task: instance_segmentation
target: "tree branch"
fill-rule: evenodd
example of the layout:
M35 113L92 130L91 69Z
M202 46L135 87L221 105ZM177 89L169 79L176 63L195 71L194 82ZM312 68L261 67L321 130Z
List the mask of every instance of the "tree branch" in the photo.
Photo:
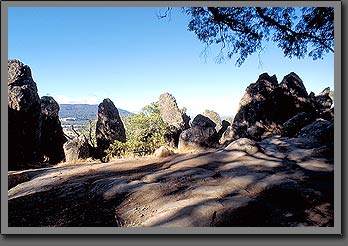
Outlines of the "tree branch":
M264 13L260 7L256 7L256 11L261 18L265 21L276 27L282 31L285 32L290 32L292 35L297 36L302 36L313 39L314 40L318 42L333 53L334 53L334 49L333 49L329 46L325 44L325 42L321 39L308 33L298 32L297 32L286 26L281 24L275 20L271 17L264 14Z

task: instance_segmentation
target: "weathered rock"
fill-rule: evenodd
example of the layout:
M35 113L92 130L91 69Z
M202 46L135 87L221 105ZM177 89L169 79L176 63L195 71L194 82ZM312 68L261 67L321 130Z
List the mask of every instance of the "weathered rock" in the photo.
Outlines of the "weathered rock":
M185 128L185 122L183 118L183 112L178 108L176 100L171 94L167 93L162 93L164 94L161 94L157 103L158 106L160 111L161 117L165 123L169 125L170 126L174 126L178 129L184 130Z
M181 135L182 130L176 128L175 126L171 125L169 127L168 125L167 131L164 135L164 139L167 145L171 146L172 147L177 147L178 145L179 139L180 133Z
M126 159L114 160L107 165L100 163L86 163L82 165L59 166L49 167L44 170L32 170L9 172L10 188L8 192L8 223L10 227L86 227L90 226L107 227L195 227L236 226L248 228L259 227L290 227L305 228L334 227L334 162L323 158L313 158L302 160L303 152L307 153L307 149L299 149L291 143L294 139L271 136L267 142L263 139L264 153L247 154L242 151L212 150L196 153L183 153L163 159L153 158ZM283 157L272 157L268 150L279 152L281 146L284 150L286 156L297 149L299 158L288 159ZM240 144L238 150L249 145ZM246 140L253 147L254 141Z
M42 160L42 155L40 149L41 125L41 106L36 84L31 75L30 67L17 60L8 60L8 131L9 139L8 146L9 170L17 169L29 163L34 163Z
M298 138L301 143L303 148L312 148L321 146L326 145L333 145L334 139L334 122L321 119L319 119L301 129L298 135Z
M311 101L302 80L300 79L298 75L293 72L285 76L282 81L279 85L271 94L270 100L271 100L270 116L270 120L278 124L282 124L289 119L297 114L301 112L315 113L315 107Z
M185 130L180 134L178 147L179 149L189 147L214 147L218 142L218 135L215 129L215 125L213 128L212 126L208 127L193 126L193 127L186 130Z
M209 118L200 114L199 114L193 119L192 123L192 127L214 127L215 129L216 125L210 118Z
M160 158L166 157L174 154L174 151L168 147L166 146L161 146L161 147L155 150L154 155L155 157Z
M110 144L117 140L125 143L126 139L125 129L122 121L119 115L119 113L113 102L108 98L103 100L103 102L99 104L98 109L98 119L96 125L96 136L97 146L101 153L108 148Z
M327 109L320 112L318 117L323 119L326 120L330 121L334 120L334 108L329 108L331 109Z
M277 80L275 75L271 77L266 73L260 75L258 80L247 87L246 91L241 100L240 100L238 112L234 118L233 125L235 132L239 137L243 137L247 136L246 130L257 122L263 122L267 124L270 120L269 111L272 105L270 98L271 94L277 86Z
M302 112L294 116L284 123L282 127L282 136L290 137L294 137L301 129L315 120L315 115L311 113Z
M89 157L90 155L89 151L90 147L87 140L84 136L80 136L75 138L64 143L63 147L65 155L65 159L67 162L76 160L81 159L85 159Z
M212 121L214 122L216 126L215 127L216 131L218 132L222 129L223 125L222 127L222 122L220 117L218 113L214 111L210 110L205 110L202 115L207 117Z
M231 126L231 123L229 121L223 120L222 120L221 124L222 126L220 130L218 132L219 139L221 139L222 136L229 126Z
M181 110L178 107L176 100L172 94L166 93L161 94L157 103L160 113L162 119L168 126L168 131L164 137L167 144L173 147L178 147L179 137L182 131L189 128L190 117L186 115L185 109Z
M244 95L240 102L239 109L234 119L233 126L235 132L238 137L246 137L259 140L263 137L280 132L281 125L292 117L301 112L306 112L311 113L315 112L315 108L310 98L302 81L299 76L292 72L288 76L287 74L278 86L276 76L270 77L267 73L261 74L256 82L248 86Z
M65 156L64 152L63 145L67 140L64 135L58 115L59 111L59 106L57 102L51 97L47 96L43 96L41 99L42 126L41 131L41 148L42 152L48 159L49 163L55 164L60 162L64 160Z
M324 111L330 109L333 103L333 101L329 95L330 93L330 87L327 87L320 93L316 96L315 97L316 105L316 109L320 111Z
M227 144L233 141L234 140L235 140L236 135L232 126L228 126L226 130L223 133L219 141L220 144L223 145Z
M253 140L246 138L241 138L237 140L236 140L228 145L225 149L226 150L232 150L243 151L249 154L254 154L262 150L259 144L258 144Z

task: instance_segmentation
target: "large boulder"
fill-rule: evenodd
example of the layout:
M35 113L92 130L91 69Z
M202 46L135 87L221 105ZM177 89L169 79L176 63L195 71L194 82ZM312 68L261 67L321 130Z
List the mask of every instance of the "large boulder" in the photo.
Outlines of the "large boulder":
M291 72L290 74L286 75L280 84L278 84L275 74L271 77L266 73L260 75L258 80L247 87L246 91L240 102L238 111L233 122L233 128L237 137L247 137L255 140L259 140L263 137L273 134L278 134L284 122L301 112L311 113L315 113L315 107L307 92L302 80L301 80L297 74Z
M214 122L216 126L215 127L216 131L219 132L222 128L223 127L221 118L217 112L210 110L206 110L201 114L204 116L209 118L210 120Z
M254 83L250 84L247 88L245 93L239 103L239 108L237 113L234 118L233 126L235 133L238 137L247 137L247 128L254 126L257 122L266 124L270 123L270 112L272 105L270 98L272 93L278 85L277 79L275 75L271 77L266 73L260 75L258 80Z
M216 125L212 120L205 116L199 114L192 120L192 127L183 131L179 137L179 141L178 148L180 149L190 147L198 148L203 147L215 147L218 143L219 138L218 134L215 129Z
M214 121L213 121L209 118L201 114L199 114L193 119L192 123L192 127L214 127L216 130L216 125Z
M65 158L64 152L63 145L67 140L64 135L60 120L58 115L59 111L59 104L55 101L53 97L47 96L43 96L41 99L42 126L41 131L41 149L43 154L48 158L48 162L54 164L58 163L64 160Z
M108 98L103 100L103 102L99 104L98 109L98 119L96 125L96 135L97 147L102 154L109 146L111 144L116 140L121 142L125 142L126 138L125 129L122 121L119 115L119 113L113 102Z
M65 155L65 158L67 162L75 161L79 159L85 159L89 157L90 157L90 147L87 140L84 136L80 136L75 138L64 143L63 147Z
M301 129L315 120L315 115L311 113L302 112L294 116L287 121L282 125L281 135L287 137L294 137Z
M322 92L315 96L315 100L316 104L315 107L316 105L317 110L322 111L329 110L331 107L333 103L333 101L329 94L330 94L330 87L326 87Z
M168 126L168 131L164 137L167 144L175 148L178 144L179 138L180 133L184 130L189 128L190 117L186 115L185 109L181 110L179 109L176 100L172 94L166 93L161 94L157 103L160 113L162 119Z
M317 120L308 125L301 129L299 133L298 134L298 139L301 144L301 147L306 148L313 148L328 145L332 145L333 147L334 141L334 121L329 121L321 119L317 119Z
M42 160L42 154L40 150L41 124L41 106L36 84L32 77L30 67L17 60L8 60L8 133L9 137L8 148L8 164L9 170L17 169L29 163L34 163Z
M232 126L228 126L224 132L222 134L219 140L219 142L221 145L225 145L233 141L234 139L235 141L236 136L235 132Z
M210 147L215 147L218 142L218 135L215 129L215 127L205 127L193 126L193 127L185 130L180 134L178 146L179 149L191 148Z

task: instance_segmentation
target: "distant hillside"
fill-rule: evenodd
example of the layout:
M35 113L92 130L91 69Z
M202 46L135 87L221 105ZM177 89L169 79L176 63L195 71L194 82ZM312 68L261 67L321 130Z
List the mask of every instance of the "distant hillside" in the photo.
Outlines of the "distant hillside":
M72 130L72 126L75 131L79 132L88 125L90 120L97 120L98 105L80 104L60 104L59 119L60 117L62 127L65 135L72 138L77 136ZM120 116L126 116L134 113L122 109L118 109Z
M70 118L85 119L83 120L90 119L97 119L98 105L80 104L60 104L59 118ZM118 109L120 116L124 116L132 114L134 114L126 110L120 109L118 107Z

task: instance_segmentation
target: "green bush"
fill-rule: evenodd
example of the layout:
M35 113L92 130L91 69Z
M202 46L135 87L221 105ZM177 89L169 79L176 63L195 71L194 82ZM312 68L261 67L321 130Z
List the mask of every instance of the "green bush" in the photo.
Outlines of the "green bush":
M124 118L124 123L126 131L126 142L124 143L117 141L110 145L106 152L108 158L115 156L142 156L154 153L154 151L165 143L164 139L164 135L167 130L167 126L161 117L158 107L155 102L149 105L145 106L139 114L131 115Z

